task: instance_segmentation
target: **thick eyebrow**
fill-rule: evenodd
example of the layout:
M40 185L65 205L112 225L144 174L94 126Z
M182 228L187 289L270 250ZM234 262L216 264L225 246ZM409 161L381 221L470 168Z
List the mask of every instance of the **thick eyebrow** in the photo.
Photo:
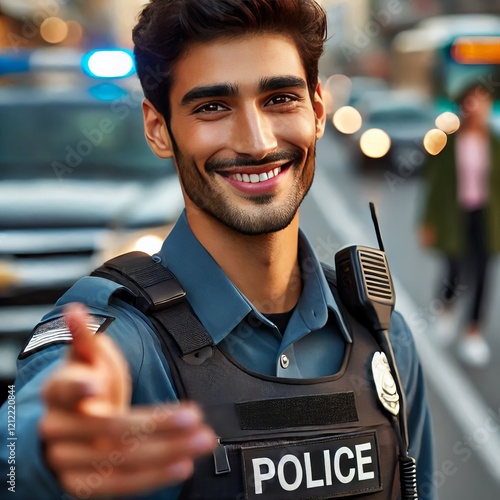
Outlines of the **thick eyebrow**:
M196 87L187 92L181 99L181 105L186 106L198 100L202 99L220 97L234 97L238 95L239 89L237 85L226 83L210 85ZM303 89L308 88L305 80L299 77L284 75L286 76L266 77L261 79L259 83L259 92L261 93L273 91L291 87Z
M292 87L296 88L305 89L308 87L304 79L292 75L292 76L284 75L286 76L266 77L261 79L259 83L259 92L263 93Z
M184 106L191 104L193 102L201 99L217 97L233 97L237 95L239 91L237 86L229 83L221 83L219 84L209 85L196 87L187 92L183 97L180 104Z

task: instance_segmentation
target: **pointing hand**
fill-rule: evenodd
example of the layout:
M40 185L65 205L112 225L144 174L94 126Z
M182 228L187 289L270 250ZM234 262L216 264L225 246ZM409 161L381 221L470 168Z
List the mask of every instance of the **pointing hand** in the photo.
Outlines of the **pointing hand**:
M45 458L64 490L72 496L89 498L118 495L131 495L175 484L188 478L192 472L194 459L211 451L215 443L215 435L203 422L202 415L197 406L191 403L167 404L143 407L131 406L131 382L126 361L117 345L105 334L94 335L88 330L89 317L83 305L73 304L66 309L66 320L73 337L73 343L63 364L48 380L42 394L48 410L40 422L40 430L45 446Z

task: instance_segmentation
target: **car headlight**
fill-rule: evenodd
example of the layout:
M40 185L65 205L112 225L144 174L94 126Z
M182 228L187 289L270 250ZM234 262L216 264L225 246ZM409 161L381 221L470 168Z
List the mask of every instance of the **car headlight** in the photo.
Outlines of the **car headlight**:
M169 224L164 226L133 231L121 230L110 231L103 239L101 243L101 251L97 255L96 267L104 262L112 258L122 254L134 251L140 251L152 255L160 251L162 245L166 237L172 229L173 224Z
M152 255L159 252L164 240L158 236L153 234L149 234L141 237L134 243L133 251L139 251L147 253L150 255Z
M17 274L13 265L7 261L0 260L0 293L3 291L7 291L14 285L19 282L19 277Z

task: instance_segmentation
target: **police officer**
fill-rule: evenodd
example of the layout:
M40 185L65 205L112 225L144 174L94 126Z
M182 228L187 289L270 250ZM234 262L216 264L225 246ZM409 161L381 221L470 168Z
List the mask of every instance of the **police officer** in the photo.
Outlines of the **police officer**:
M152 279L165 272L187 295L174 306L189 305L167 335L158 335L161 325L129 298L138 290L95 275L76 282L37 327L20 356L17 384L17 498L62 499L65 493L78 498L129 497L148 499L203 498L325 498L339 496L388 499L399 497L398 440L387 415L378 403L367 366L378 349L370 335L347 318L306 236L299 229L298 209L313 180L316 142L324 133L325 113L317 67L326 34L325 13L314 0L152 0L144 9L134 32L137 66L146 97L143 105L146 139L160 158L174 158L184 195L185 209L156 259ZM432 471L430 425L420 366L410 334L401 316L393 314L391 335L408 403L410 453L417 460L421 498L433 498L432 488L426 482ZM174 307L165 310L160 322L172 321ZM0 450L1 467L7 466L7 450Z

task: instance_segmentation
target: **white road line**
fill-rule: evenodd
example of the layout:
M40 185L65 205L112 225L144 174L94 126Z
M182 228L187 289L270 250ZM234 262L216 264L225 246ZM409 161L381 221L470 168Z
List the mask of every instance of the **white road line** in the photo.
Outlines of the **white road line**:
M493 420L493 416L498 416L496 411L492 412L480 396L477 391L452 357L442 348L432 342L428 336L416 330L413 334L426 377L464 434L471 437L478 436L473 448L494 480L500 485L500 435L497 419ZM325 174L318 169L311 193L316 204L333 231L344 244L366 244L367 234L374 231L370 228L365 228L348 210L343 195L328 178ZM407 318L418 317L418 307L400 282L393 276L397 299L397 309ZM480 439L477 432L479 428L484 430ZM483 443L484 432L486 432L488 439Z

